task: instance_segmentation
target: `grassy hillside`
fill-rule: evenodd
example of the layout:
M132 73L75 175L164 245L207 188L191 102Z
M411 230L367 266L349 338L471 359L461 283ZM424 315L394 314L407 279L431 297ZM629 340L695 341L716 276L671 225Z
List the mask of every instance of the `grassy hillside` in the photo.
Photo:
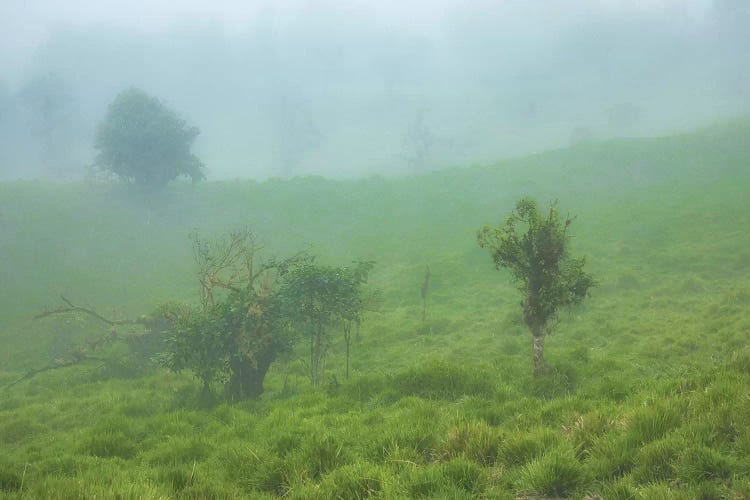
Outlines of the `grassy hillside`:
M198 382L187 373L154 372L140 377L99 362L45 373L0 391L0 490L9 497L170 497L415 498L505 498L543 496L585 498L745 498L750 496L750 271L750 121L740 121L681 136L588 144L494 165L447 170L419 177L341 181L312 178L257 183L249 181L217 182L197 186L175 185L160 200L143 200L113 184L0 183L0 386L46 364L101 332L100 324L73 316L31 320L35 313L58 304L60 294L112 315L135 317L170 299L195 301L197 289L188 236L192 231L207 236L245 225L262 238L265 255L288 255L307 248L325 262L344 264L357 257L378 261L369 286L383 295L379 310L368 313L353 351L351 380L345 381L341 338L334 341L325 379L341 382L311 389L300 354L273 365L261 400L201 410L194 404ZM531 340L522 323L518 295L505 272L494 271L488 254L476 246L476 231L483 223L498 224L522 195L553 201L578 216L571 229L573 252L585 255L600 285L583 305L563 314L545 353L554 370L548 377L532 378ZM433 269L428 319L422 324L420 288L426 264Z

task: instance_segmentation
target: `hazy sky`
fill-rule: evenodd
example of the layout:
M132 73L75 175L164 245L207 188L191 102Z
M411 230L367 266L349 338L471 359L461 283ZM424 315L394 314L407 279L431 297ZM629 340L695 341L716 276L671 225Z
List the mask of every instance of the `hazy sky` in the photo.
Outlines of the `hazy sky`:
M577 11L582 6L602 4L614 9L633 8L650 9L681 5L692 15L700 16L708 10L712 0L457 0L244 0L51 0L3 0L0 5L0 69L21 65L34 49L43 43L54 30L86 27L92 25L108 24L150 32L164 31L186 23L213 23L226 34L245 34L265 13L273 12L278 23L288 19L297 19L316 11L323 11L353 18L366 17L382 28L395 27L427 33L439 31L443 20L458 11L473 11L492 10L518 3L534 2L551 12L563 10Z
M401 173L494 160L589 140L620 136L641 136L691 128L748 109L750 66L750 16L743 0L277 0L273 1L189 0L0 0L0 178L38 176L46 172L75 173L92 162L92 135L112 99L123 89L136 85L161 99L202 130L195 146L213 178L233 176L263 177L316 174L336 176ZM40 93L44 88L58 93L52 101ZM723 17L717 15L714 1L722 4Z

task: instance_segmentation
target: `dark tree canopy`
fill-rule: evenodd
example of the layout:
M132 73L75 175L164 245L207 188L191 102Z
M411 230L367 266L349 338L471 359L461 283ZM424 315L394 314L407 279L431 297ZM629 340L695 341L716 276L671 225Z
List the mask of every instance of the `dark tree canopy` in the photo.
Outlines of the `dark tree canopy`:
M204 179L204 164L189 150L200 131L197 127L191 127L171 109L158 99L137 88L131 88L120 93L110 105L104 120L98 125L93 145L97 151L95 163L101 169L110 171L126 181L135 183L145 189L161 189L170 181L180 176L190 177L194 183Z
M478 232L478 242L481 247L490 250L496 269L505 268L509 269L525 298L522 303L524 320L534 338L535 373L544 369L543 340L549 329L551 320L556 316L560 308L581 302L595 283L591 275L584 271L585 258L571 258L568 253L568 237L567 230L574 219L567 217L562 221L554 204L550 207L547 217L539 213L536 202L531 199L523 199L516 203L516 210L497 229L485 226Z

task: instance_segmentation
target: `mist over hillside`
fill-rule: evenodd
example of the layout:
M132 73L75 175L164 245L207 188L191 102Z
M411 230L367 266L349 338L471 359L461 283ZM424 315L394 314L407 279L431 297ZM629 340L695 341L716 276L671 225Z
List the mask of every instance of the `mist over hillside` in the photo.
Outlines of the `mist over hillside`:
M406 174L451 166L481 163L590 140L624 136L647 136L686 129L748 111L750 62L748 58L750 10L740 1L580 2L546 1L543 8L527 2L483 2L466 6L456 2L370 5L333 2L283 3L248 7L186 3L181 12L172 7L134 3L126 14L111 6L78 6L80 13L64 11L54 3L36 2L26 7L12 1L0 8L3 48L0 52L0 178L82 177L92 160L92 134L117 92L134 85L164 100L201 132L194 149L207 165L209 178L264 178L315 174L333 177Z

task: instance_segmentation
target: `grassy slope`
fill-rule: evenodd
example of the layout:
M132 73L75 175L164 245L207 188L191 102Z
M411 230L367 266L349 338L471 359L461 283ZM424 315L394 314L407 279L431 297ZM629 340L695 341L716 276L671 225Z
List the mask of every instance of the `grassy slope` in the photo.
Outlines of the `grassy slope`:
M28 320L37 311L56 304L60 292L102 310L134 316L167 299L192 299L195 291L187 234L194 229L208 235L246 224L263 237L268 254L289 254L307 245L325 261L344 262L359 256L379 262L371 283L384 295L380 311L369 314L354 352L352 380L336 388L310 389L300 360L273 366L261 401L206 410L193 409L191 377L159 373L139 379L108 378L93 366L44 374L0 393L0 490L10 495L49 496L216 496L279 495L350 498L376 493L388 497L511 497L519 494L581 497L594 492L609 498L749 497L750 439L750 305L748 229L750 225L750 122L739 122L679 137L591 144L491 166L449 170L425 176L392 180L333 181L321 179L214 183L193 189L177 185L159 203L138 201L111 185L0 184L0 337L0 384L46 363L92 334L98 326L80 319ZM475 245L475 230L484 223L496 223L525 195L558 202L579 217L573 227L573 252L586 254L601 284L584 306L565 314L547 345L547 358L556 369L550 377L536 380L530 376L530 340L519 321L518 298L505 273L492 271L489 257ZM428 323L422 326L419 292L424 266L429 262L433 276ZM327 371L343 381L340 346L334 344ZM282 391L284 372L289 373L287 392Z

